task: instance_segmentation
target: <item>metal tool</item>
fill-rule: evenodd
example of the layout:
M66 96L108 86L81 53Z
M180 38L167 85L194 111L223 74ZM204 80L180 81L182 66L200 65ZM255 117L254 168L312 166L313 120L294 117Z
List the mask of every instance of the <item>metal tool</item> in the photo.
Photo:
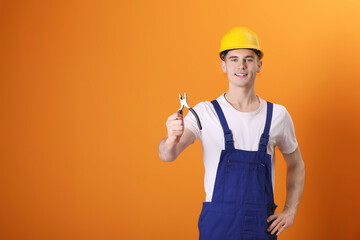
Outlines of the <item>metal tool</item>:
M184 93L184 94L185 97L183 99L180 93L179 96L181 106L178 111L178 113L182 114L183 108L186 107L192 112L195 117L196 118L199 129L202 130L202 126L199 118L196 112L188 105L187 101L187 97L186 93Z

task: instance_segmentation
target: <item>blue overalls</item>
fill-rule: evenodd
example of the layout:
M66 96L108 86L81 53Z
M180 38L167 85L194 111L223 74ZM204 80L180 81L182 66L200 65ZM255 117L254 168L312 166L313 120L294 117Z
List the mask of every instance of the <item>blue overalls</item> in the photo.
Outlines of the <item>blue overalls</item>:
M220 106L216 100L212 101L224 132L225 144L225 149L221 153L211 202L203 202L202 210L199 219L198 225L200 236L200 240L260 240L277 239L276 234L272 235L267 231L268 226L267 219L274 211L277 206L274 204L271 174L271 155L266 152L269 139L269 133L272 117L273 107L272 103L267 102L267 116L264 131L260 139L258 151L247 151L234 148L233 136Z

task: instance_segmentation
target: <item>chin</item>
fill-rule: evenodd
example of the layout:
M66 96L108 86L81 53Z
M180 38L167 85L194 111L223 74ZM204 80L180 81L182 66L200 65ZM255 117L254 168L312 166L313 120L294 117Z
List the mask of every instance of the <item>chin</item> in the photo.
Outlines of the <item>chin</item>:
M250 85L250 83L246 81L245 83L245 81L241 82L237 81L235 82L231 82L230 84L236 87L246 87Z

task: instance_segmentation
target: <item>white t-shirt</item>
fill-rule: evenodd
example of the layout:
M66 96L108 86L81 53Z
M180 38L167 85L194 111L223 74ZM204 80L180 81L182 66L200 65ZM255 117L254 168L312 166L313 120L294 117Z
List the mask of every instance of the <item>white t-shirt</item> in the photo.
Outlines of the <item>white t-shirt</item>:
M189 112L184 119L184 126L193 132L197 139L201 140L203 151L203 158L205 169L204 185L206 194L206 201L211 202L213 191L221 150L225 149L225 145L224 134L219 119L213 106L210 101L199 102L194 108L199 117L202 125L202 130L199 129L195 118L193 114ZM265 126L267 105L266 101L258 97L260 101L260 107L256 110L252 112L241 112L237 110L228 103L223 93L217 100L223 111L229 127L233 134L234 143L236 149L251 151L257 151L260 138ZM273 113L270 130L270 137L266 152L272 156L272 184L274 189L275 173L275 160L274 151L276 145L281 152L286 154L294 152L298 145L295 134L294 126L290 115L284 106L277 104L273 104Z

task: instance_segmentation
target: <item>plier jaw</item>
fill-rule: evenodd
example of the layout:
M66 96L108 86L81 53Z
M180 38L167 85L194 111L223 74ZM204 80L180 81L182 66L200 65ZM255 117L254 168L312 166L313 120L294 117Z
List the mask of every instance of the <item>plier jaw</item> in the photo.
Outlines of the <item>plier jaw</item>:
M182 113L182 111L184 107L188 107L186 108L190 109L190 107L187 102L187 97L186 93L184 93L184 97L183 99L181 95L179 92L179 97L181 106L178 111L181 115Z
M202 130L202 126L199 118L196 112L188 105L187 100L187 95L188 94L184 93L184 97L183 99L181 95L179 92L179 97L181 106L178 111L178 113L182 114L183 108L186 107L193 113L197 121L198 126L200 130Z

